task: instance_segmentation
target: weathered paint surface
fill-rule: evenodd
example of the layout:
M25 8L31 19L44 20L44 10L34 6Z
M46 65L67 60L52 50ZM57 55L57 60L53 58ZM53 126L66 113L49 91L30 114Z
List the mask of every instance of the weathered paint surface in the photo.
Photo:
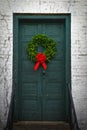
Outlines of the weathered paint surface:
M12 63L13 57L13 13L71 13L71 62L72 80L72 89L74 100L77 115L79 123L81 130L87 130L87 0L60 0L62 1L54 0L0 0L0 130L5 127L9 106L11 93L12 87L12 71L13 61Z

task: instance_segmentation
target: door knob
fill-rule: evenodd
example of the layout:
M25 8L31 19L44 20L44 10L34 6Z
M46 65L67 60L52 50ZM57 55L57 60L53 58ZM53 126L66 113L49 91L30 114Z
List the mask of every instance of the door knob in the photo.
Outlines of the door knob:
M45 70L44 71L43 69L42 74L45 75Z

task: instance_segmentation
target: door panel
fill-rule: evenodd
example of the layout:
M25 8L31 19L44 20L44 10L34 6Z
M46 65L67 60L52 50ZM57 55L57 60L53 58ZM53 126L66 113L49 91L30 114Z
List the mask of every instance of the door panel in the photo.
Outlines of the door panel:
M19 59L18 68L19 72L18 79L18 118L20 120L49 120L54 121L61 120L65 120L66 116L66 110L65 112L66 103L66 99L65 88L66 90L65 81L65 54L65 26L64 21L59 22L54 20L46 20L40 21L38 20L30 21L24 20L26 21L21 21L19 25L19 40L18 53ZM29 40L31 40L32 36L39 33L44 33L50 38L52 38L56 40L57 44L57 53L54 59L52 59L50 63L47 63L48 68L47 69L44 73L44 71L42 67L40 65L40 68L36 71L33 70L34 64L34 63L30 61L27 55L26 50L27 45Z

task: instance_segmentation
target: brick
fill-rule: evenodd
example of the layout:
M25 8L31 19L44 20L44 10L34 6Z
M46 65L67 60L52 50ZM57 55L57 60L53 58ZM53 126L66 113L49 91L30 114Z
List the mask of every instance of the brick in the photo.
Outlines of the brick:
M12 86L12 69L13 63L12 65L13 51L12 53L13 47L13 37L12 39L13 31L12 29L13 25L13 19L12 14L15 13L71 13L71 61L72 65L71 69L72 73L72 86L74 101L78 120L81 130L87 130L87 95L86 97L87 89L87 0L63 0L59 1L49 0L40 0L42 1L36 0L12 0L14 1L6 0L0 0L0 74L0 90L0 114L1 112L0 119L0 128L4 128L5 124L6 124L7 112L9 108L8 106L6 109L6 103L7 105L9 101L10 103L10 98ZM6 92L8 92L8 97L6 97Z

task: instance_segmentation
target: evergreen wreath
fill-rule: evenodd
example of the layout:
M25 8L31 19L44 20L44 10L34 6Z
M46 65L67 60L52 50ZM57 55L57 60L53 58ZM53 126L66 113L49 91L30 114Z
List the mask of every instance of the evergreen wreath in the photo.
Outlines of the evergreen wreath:
M56 43L54 39L49 38L44 34L38 34L33 36L31 41L29 41L27 48L27 53L31 61L35 62L39 60L37 60L38 55L41 56L41 54L45 56L45 61L49 62L55 55L56 53L56 49L57 51L56 47ZM42 52L38 52L37 50L38 46L40 46L44 48L44 51ZM45 69L44 66L43 68ZM42 61L41 62L42 64ZM42 65L43 67L43 64Z

